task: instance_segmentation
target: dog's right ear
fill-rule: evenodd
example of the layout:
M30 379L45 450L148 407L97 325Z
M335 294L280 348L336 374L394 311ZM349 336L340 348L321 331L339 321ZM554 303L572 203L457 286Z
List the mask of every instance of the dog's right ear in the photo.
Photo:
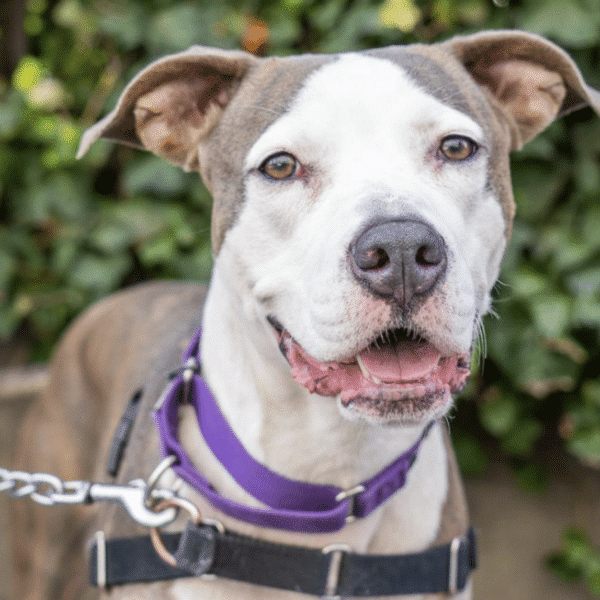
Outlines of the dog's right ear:
M122 93L114 110L84 133L77 156L81 157L97 139L102 138L149 150L188 171L199 170L198 146L218 121L224 109L235 93L243 77L260 60L250 54L242 51L230 51L194 46L184 52L159 59L140 72Z

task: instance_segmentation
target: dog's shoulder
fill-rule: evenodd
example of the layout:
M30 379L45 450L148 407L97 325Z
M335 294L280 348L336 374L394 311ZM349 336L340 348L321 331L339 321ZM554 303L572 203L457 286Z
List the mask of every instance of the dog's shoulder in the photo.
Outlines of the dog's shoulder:
M200 284L162 281L137 285L114 294L98 302L84 312L67 331L57 349L52 364L52 370L58 369L63 361L79 363L91 376L95 370L107 374L123 368L125 360L129 365L150 359L150 353L158 360L156 349L160 348L165 355L176 353L179 359L191 334L199 324L207 287Z
M74 321L59 343L49 366L49 384L32 409L23 430L31 430L29 437L37 431L54 428L59 439L68 444L81 438L81 430L86 431L89 438L85 446L94 448L94 454L106 455L112 434L130 398L139 390L143 390L144 404L152 404L168 380L168 374L180 365L182 356L200 322L206 287L199 284L171 282L157 282L137 285L103 299L88 309ZM57 467L63 477L70 471L77 472L79 477L89 477L94 474L82 465L74 469L49 466Z

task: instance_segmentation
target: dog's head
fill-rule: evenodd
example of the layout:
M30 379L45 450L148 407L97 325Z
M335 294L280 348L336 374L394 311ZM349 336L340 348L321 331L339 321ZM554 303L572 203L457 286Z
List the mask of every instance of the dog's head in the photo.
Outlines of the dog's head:
M586 86L576 66L562 50L538 37L518 32L489 32L430 46L394 47L358 53L259 59L245 53L196 47L153 63L126 88L115 110L84 135L82 153L98 136L145 148L188 170L199 170L214 199L212 232L217 269L226 276L232 293L242 296L249 318L262 320L287 359L293 378L311 391L326 396L338 396L344 414L377 423L419 423L443 414L468 376L470 355L482 317L490 308L490 296L511 229L514 212L507 154L530 140L558 116L588 103L600 112L600 94Z

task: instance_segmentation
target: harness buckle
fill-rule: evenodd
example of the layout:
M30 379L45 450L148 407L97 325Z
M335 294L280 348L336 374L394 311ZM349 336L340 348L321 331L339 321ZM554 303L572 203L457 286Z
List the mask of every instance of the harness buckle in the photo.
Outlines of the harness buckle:
M344 553L352 552L352 548L345 544L332 544L322 549L323 554L331 554L328 571L326 579L323 600L340 600L343 598L338 594L338 590Z
M449 571L448 590L450 595L456 594L458 590L458 575L459 553L462 544L464 540L462 537L454 537L450 545Z
M357 495L365 491L364 485L360 484L350 489L341 491L336 495L335 500L339 503L345 500L348 500L348 512L346 518L346 523L350 523L358 519L354 513L355 507L355 500Z

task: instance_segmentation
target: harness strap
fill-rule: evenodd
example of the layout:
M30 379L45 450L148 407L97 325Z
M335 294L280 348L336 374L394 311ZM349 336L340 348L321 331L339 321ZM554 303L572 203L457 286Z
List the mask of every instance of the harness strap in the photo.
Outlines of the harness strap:
M196 525L190 522L183 533L168 533L161 536L166 548L176 559L178 567L171 567L158 557L148 536L114 539L103 542L99 552L97 540L91 550L90 578L93 585L110 585L137 582L151 582L186 577L210 575L274 588L327 597L363 597L455 592L464 589L468 581L470 572L476 567L476 542L474 529L470 529L464 537L455 539L451 544L431 548L419 553L399 555L368 555L349 552L336 545L322 550L272 543L218 529L208 524Z

